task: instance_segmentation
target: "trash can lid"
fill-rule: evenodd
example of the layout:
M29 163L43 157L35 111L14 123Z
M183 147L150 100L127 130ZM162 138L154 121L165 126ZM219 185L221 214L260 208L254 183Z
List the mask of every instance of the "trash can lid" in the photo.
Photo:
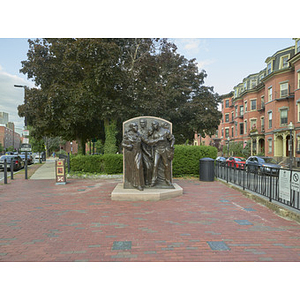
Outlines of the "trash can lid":
M200 159L200 161L214 161L214 159L210 158L204 158Z

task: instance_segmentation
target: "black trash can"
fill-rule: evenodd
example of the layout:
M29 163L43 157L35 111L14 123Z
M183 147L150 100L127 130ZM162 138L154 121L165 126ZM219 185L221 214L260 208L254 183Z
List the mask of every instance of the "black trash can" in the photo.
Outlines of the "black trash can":
M208 158L203 158L199 160L200 164L199 177L200 181L214 181L214 159Z

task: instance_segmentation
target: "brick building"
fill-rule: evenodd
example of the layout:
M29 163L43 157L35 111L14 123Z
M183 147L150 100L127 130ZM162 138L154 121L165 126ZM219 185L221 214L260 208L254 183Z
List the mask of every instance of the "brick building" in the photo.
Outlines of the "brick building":
M14 149L18 150L20 146L21 137L19 136L21 135L16 132L15 132L13 123L10 122L9 127L3 124L0 124L0 142L5 150L6 149L9 147L13 146L14 148Z
M250 143L251 149L251 154L262 154L282 160L290 156L290 150L298 165L300 165L300 38L294 39L295 44L290 47L280 50L265 60L266 66L264 69L243 79L243 81L234 87L234 91L222 96L222 119L215 137L210 138L213 141L220 139L221 146L234 142Z

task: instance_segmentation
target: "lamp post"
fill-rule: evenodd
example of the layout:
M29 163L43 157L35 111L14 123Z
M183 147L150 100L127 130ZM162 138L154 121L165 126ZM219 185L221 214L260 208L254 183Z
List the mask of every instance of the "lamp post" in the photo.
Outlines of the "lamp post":
M27 86L23 85L14 85L14 87L21 88L25 89L24 90L24 100L25 106L27 102L26 99L26 88L28 88ZM26 113L25 116L24 121L25 129L27 129L27 122Z
M25 106L27 102L26 101L26 90L27 86L23 85L14 85L14 87L21 88L25 89L24 90L24 100ZM25 167L24 165L25 173L25 179L28 179L27 172L27 151L25 151ZM24 124L25 129L27 129L27 121L26 114L25 112Z
M290 164L290 171L292 168L293 152L293 137L292 132L294 128L294 126L292 122L290 122L288 126L288 128L290 132L289 148Z
M228 135L227 140L227 150L228 156L230 156L229 153L229 146L230 138Z

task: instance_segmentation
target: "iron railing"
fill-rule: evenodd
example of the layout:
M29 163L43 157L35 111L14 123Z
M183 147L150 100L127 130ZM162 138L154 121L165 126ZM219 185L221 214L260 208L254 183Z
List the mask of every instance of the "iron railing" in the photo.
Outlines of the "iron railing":
M215 175L216 177L243 188L243 190L248 190L256 193L268 198L270 202L275 201L298 210L300 210L300 184L299 187L299 191L292 187L292 177L296 172L292 172L288 169L282 168L279 169L275 168L269 168L265 171L258 169L251 171L247 168L243 169L230 167L225 164L220 162L216 162L215 167ZM289 198L283 197L280 191L279 172L282 172L286 170L289 177L290 186L285 188L289 189Z

